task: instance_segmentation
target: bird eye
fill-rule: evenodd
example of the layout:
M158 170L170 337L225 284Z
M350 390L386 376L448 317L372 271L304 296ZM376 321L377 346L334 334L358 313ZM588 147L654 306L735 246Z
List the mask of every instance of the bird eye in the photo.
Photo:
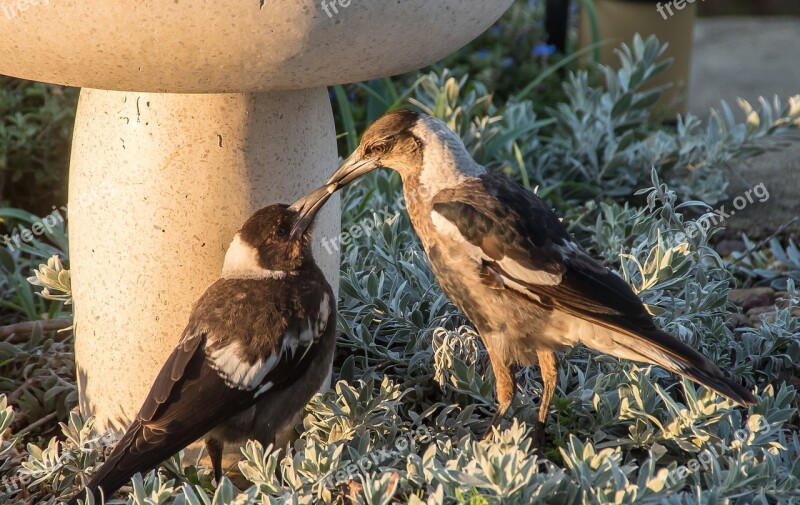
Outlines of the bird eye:
M368 150L367 154L372 156L384 154L387 150L387 145L384 143L376 143L371 146Z
M284 237L288 235L290 230L288 225L284 223L280 225L276 228L276 232L275 232L278 237Z

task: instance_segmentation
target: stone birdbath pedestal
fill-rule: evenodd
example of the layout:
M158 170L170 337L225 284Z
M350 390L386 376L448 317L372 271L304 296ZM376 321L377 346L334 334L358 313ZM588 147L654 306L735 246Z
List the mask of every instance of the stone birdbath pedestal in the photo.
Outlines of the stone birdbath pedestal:
M97 429L122 430L137 412L163 362L180 337L193 303L219 275L226 247L242 223L255 210L273 202L290 202L323 182L338 162L328 85L366 80L407 72L441 59L482 33L506 10L512 0L190 0L9 0L0 16L0 74L81 87L72 151L69 188L70 253L76 329L76 355L81 414L97 416ZM316 237L338 235L340 218L337 199L320 215ZM338 257L317 249L317 258L334 286L338 285Z

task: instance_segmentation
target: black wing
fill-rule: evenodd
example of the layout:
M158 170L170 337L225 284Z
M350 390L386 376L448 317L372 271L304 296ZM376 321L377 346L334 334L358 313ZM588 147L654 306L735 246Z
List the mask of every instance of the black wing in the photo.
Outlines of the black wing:
M183 337L160 371L139 413L108 459L86 487L96 494L100 488L107 497L128 481L133 474L151 469L212 429L224 420L249 408L266 392L280 390L292 384L322 350L317 343L335 317L328 291L319 292L301 289L288 293L279 286L265 286L263 281L252 281L251 288L259 292L241 296L241 285L232 290L229 281L220 280L211 287L197 303ZM278 295L260 306L251 303L252 297L264 295L274 290ZM77 503L78 495L69 503Z

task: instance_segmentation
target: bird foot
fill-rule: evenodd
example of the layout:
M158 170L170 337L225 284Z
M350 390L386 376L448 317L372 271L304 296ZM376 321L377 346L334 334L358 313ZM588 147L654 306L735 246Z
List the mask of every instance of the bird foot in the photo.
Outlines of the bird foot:
M542 454L542 450L544 446L545 440L545 424L539 420L533 422L532 439L532 446L534 450L540 454Z
M498 409L493 416L486 430L482 436L481 435L481 440L489 440L492 436L494 427L500 427L500 424L505 414L508 409L507 408L498 408Z

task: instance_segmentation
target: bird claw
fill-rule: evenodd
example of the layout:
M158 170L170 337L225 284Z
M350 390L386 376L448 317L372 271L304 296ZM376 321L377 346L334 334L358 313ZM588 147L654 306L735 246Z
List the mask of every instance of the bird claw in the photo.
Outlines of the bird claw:
M532 446L535 451L541 454L544 446L545 438L545 424L539 420L533 422L532 439Z
M482 436L481 436L480 440L489 440L492 436L494 427L499 427L501 421L505 413L504 409L499 408L493 416L486 430Z

